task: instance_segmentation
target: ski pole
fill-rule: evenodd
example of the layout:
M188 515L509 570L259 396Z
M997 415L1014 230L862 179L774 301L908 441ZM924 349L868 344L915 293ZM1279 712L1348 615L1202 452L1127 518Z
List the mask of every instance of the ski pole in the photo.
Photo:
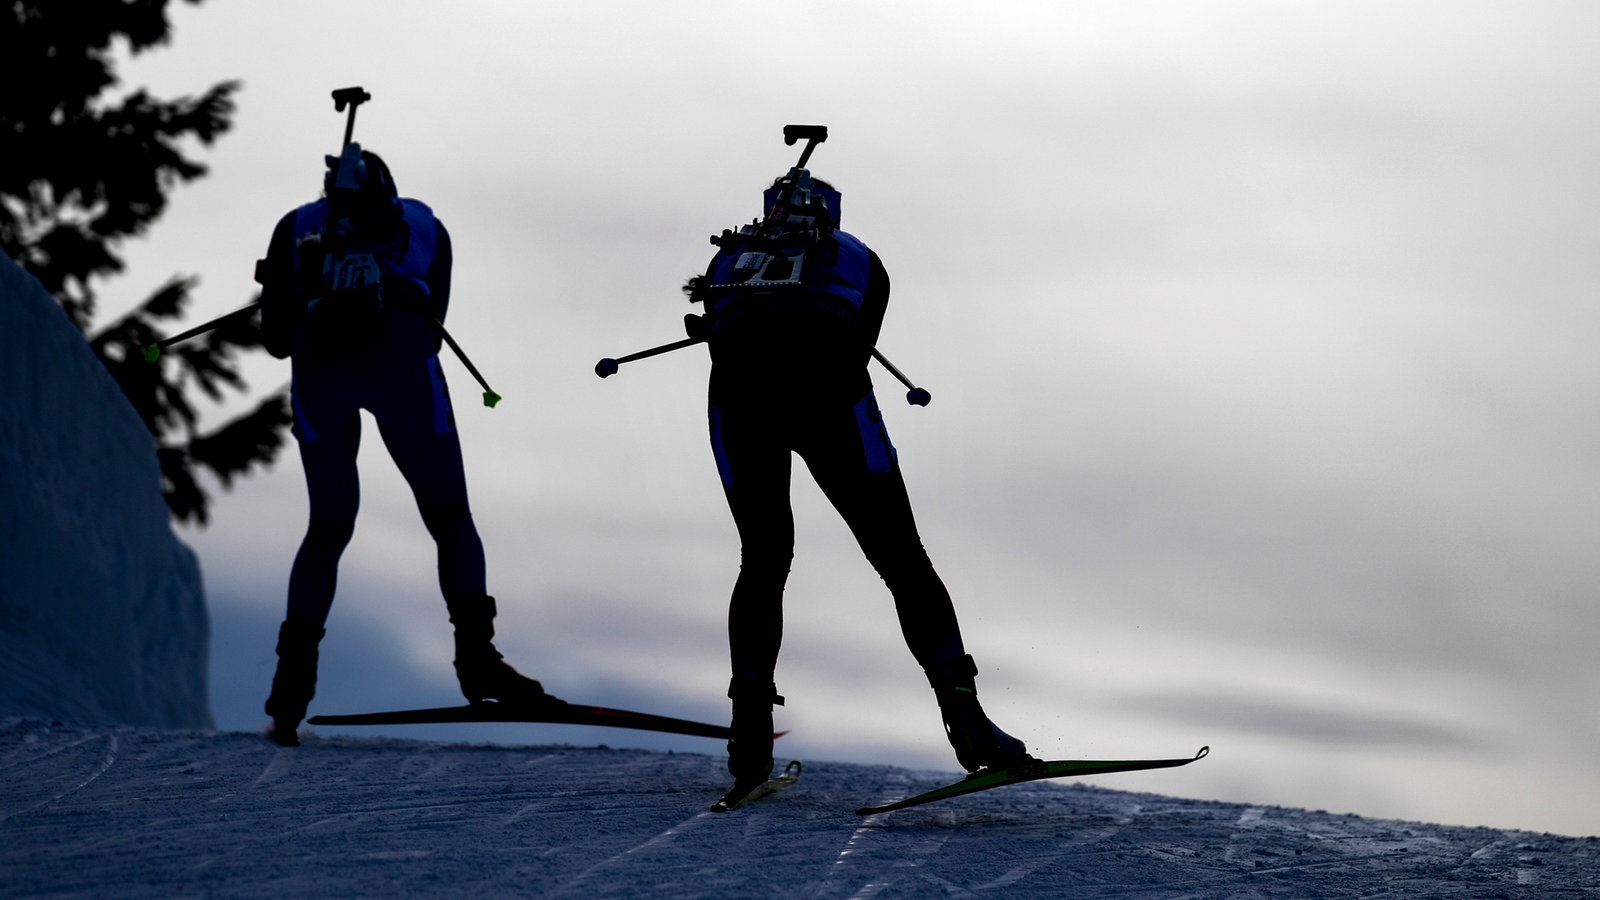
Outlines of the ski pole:
M433 317L429 317L429 321L435 326L444 340L484 390L483 401L485 406L492 409L503 398L491 389L484 378L449 333L441 321Z
M603 358L595 365L595 372L600 378L605 378L617 372L620 364L670 352L703 342L704 338L695 338L691 337L627 355L619 358Z
M926 407L931 401L931 394L926 390L915 385L877 349L873 347L872 356L909 389L906 397L908 404Z
M261 304L257 301L232 312L178 334L147 345L140 349L146 362L157 362L163 349L216 329L230 321L255 311Z

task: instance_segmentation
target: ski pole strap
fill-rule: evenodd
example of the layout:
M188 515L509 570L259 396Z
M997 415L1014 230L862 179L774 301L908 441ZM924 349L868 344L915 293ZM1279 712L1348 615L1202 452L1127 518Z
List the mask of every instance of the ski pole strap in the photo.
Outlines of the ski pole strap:
M256 301L244 307L173 336L156 341L141 348L141 352L145 360L152 363L158 361L163 349L216 329L224 324L253 312L260 306L260 302Z

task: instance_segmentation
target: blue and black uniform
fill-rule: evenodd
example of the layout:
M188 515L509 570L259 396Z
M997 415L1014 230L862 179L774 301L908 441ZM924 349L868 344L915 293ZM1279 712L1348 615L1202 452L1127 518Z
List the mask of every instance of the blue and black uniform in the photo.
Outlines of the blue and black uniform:
M368 409L392 458L412 490L426 526L438 544L440 587L447 598L486 594L484 551L471 517L458 432L438 354L441 338L433 319L442 322L449 305L452 255L449 233L424 202L399 199L400 215L385 229L342 247L346 253L367 251L380 269L381 300L370 288L343 292L330 290L324 282L322 237L330 202L324 198L299 208L281 219L269 245L262 302L264 338L271 354L292 359L294 424L310 497L310 523L291 572L288 618L323 623L334 597L338 561L353 533L359 502L359 480L356 462L361 433L360 409Z
M771 682L781 644L783 592L793 554L794 529L790 498L791 460L797 453L841 516L892 593L905 639L916 660L924 666L965 653L951 598L921 543L901 469L866 368L888 307L889 277L878 255L851 234L835 230L807 254L803 289L762 293L714 292L706 300L710 331L709 425L712 450L741 542L741 567L730 606L731 665L737 679ZM711 284L728 282L737 251L718 253L706 271Z
M792 456L800 456L891 592L906 644L933 686L960 762L971 770L1027 756L1021 743L993 727L976 701L973 660L966 653L953 604L920 539L900 466L867 370L887 308L891 283L881 259L859 239L838 229L838 194L824 187L830 228L823 228L798 268L777 279L800 283L774 286L763 275L751 289L748 243L725 242L694 290L708 310L702 327L710 346L709 431L717 467L741 543L741 568L731 597L728 623L732 674L733 738L729 744L729 770L740 784L765 778L772 766L772 704L781 703L773 678L782 638L784 589L793 556L794 526L790 497Z
M319 645L336 590L338 563L353 535L359 504L358 452L363 408L374 417L383 443L411 489L425 525L438 547L438 580L455 632L455 666L463 694L471 701L552 702L539 683L516 672L492 645L496 601L487 593L483 545L471 515L458 430L438 354L450 298L452 251L449 233L424 202L398 197L382 160L351 143L329 177L329 184L355 184L290 212L278 222L257 273L260 282L263 341L272 356L292 359L294 426L309 494L310 520L290 572L286 618L279 631L277 668L266 707L275 740L288 746L299 742L295 731L314 695Z

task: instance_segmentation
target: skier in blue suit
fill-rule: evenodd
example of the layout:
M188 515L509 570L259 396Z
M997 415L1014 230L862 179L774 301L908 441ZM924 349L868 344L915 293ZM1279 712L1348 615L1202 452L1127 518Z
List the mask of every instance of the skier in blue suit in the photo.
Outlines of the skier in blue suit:
M424 524L437 545L439 582L455 632L455 665L461 689L469 701L539 702L548 699L539 682L517 673L492 645L496 601L487 593L484 550L470 511L459 437L439 357L441 326L449 305L452 256L449 233L425 203L398 196L391 174L381 158L351 142L340 157L330 157L324 197L287 213L276 225L266 257L258 266L264 343L272 356L292 359L294 427L309 492L310 520L290 573L287 609L276 646L278 662L266 708L276 742L291 746L314 693L319 645L335 592L338 562L353 534L359 503L357 460L362 408L371 412L387 450L411 488Z
M798 454L891 591L906 644L930 681L958 762L970 771L1027 759L1023 743L994 726L979 704L975 687L976 665L964 646L952 599L921 544L895 448L887 431L866 369L887 309L890 285L883 262L863 241L840 229L840 193L800 168L770 186L763 199L769 221L821 232L795 271L780 254L750 253L751 245L725 242L702 276L691 280L685 291L705 304L705 316L686 319L691 336L708 340L712 362L709 386L709 439L741 544L741 566L729 606L733 738L729 744L729 770L740 785L765 779L773 767L773 704L782 702L773 680L783 627L783 593L793 554L794 526L789 494L792 456Z

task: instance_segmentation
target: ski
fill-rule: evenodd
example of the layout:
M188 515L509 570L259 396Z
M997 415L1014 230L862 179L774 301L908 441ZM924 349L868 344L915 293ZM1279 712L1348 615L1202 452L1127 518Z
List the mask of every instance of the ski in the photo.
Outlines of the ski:
M960 781L885 805L863 807L857 810L857 815L868 815L896 810L998 787L1042 779L1155 769L1187 765L1208 755L1210 746L1204 746L1191 758L1128 760L1034 760L1002 769L982 770Z
M782 790L795 783L801 775L802 765L798 760L791 760L781 774L749 786L736 785L708 808L711 812L726 812L740 807L745 804Z
M731 737L730 727L627 710L553 700L549 702L532 705L486 702L459 706L339 715L319 715L310 717L307 722L313 725L374 725L495 722L570 724L632 729L724 739Z

